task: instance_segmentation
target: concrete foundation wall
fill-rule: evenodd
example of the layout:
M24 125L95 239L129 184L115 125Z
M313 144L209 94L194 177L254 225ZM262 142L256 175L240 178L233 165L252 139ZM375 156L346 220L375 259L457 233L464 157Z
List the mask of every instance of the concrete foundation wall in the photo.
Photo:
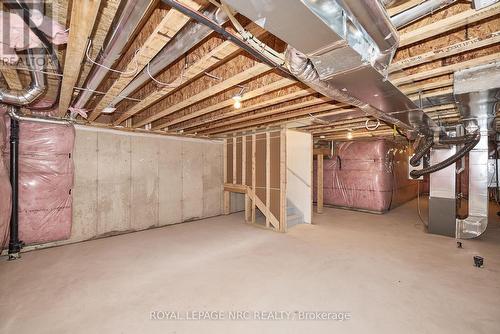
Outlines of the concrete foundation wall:
M222 142L172 137L137 134L83 127L77 127L74 155L75 169L75 181L73 191L73 223L70 241L80 241L100 236L150 228L219 215L221 214L223 178L222 163Z

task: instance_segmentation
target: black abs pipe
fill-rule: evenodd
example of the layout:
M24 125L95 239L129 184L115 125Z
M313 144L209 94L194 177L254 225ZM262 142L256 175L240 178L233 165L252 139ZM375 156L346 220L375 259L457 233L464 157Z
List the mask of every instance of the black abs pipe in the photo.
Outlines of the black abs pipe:
M18 177L19 169L18 171L19 149L19 121L14 118L11 118L10 129L10 179L12 190L12 206L10 226L10 234L8 254L9 256L9 260L15 259L19 257L19 253L23 245L23 242L19 240L18 211Z

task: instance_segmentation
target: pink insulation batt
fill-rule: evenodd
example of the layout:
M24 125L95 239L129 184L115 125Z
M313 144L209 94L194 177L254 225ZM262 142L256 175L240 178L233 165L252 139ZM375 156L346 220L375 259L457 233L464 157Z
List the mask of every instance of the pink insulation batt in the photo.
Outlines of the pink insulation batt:
M9 225L11 214L11 189L9 176L8 171L4 163L4 160L0 158L0 250L8 245L8 239ZM8 144L5 124L2 110L0 110L0 152L2 152Z
M410 151L403 145L390 140L373 140L371 141L361 141L338 143L336 147L336 155L329 159L324 159L324 203L331 205L361 210L365 210L377 212L385 212L416 197L417 191L417 182L408 179L408 158ZM317 162L314 161L314 200L316 201Z
M48 124L22 121L20 123L19 172L19 238L27 244L35 244L68 239L71 233L72 213L72 198L71 191L73 184L74 169L72 155L75 136L74 127L69 125ZM5 149L4 160L8 161L8 149ZM6 121L8 130L10 122L7 117Z

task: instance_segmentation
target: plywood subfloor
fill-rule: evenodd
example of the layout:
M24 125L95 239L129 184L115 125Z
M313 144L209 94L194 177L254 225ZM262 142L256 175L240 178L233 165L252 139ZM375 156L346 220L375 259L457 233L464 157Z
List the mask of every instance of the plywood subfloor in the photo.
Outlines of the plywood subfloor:
M286 234L275 233L243 224L243 213L55 248L25 253L21 260L13 262L0 261L0 333L280 333L392 333L495 333L500 326L500 225L495 215L483 240L465 241L463 249L457 249L455 239L425 234L421 229L413 202L384 215L376 215L325 208L325 213L314 217L315 225L296 226ZM222 311L244 310L255 311L350 311L353 319L343 323L330 321L149 321L152 310L171 311L203 310ZM484 256L486 267L480 270L472 266L472 256L476 254Z

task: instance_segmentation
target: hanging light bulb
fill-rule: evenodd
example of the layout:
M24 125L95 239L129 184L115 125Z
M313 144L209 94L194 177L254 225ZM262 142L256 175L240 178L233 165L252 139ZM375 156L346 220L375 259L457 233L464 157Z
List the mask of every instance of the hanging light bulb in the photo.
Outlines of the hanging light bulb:
M236 109L240 109L241 107L241 102L242 96L239 94L235 94L237 95L234 95L232 99L234 100L234 108Z
M349 140L353 138L353 135L351 131L350 130L347 134L347 139L349 139Z

